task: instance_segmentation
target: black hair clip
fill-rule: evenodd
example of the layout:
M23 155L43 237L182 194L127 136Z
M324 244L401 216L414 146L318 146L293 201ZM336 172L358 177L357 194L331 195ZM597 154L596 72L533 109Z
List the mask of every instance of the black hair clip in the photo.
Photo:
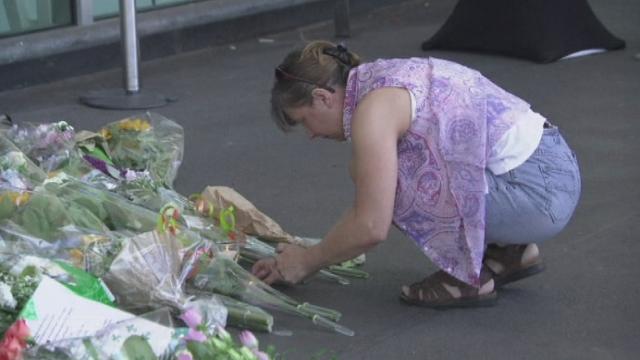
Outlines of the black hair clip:
M327 48L323 50L323 54L333 57L338 61L343 64L349 67L353 66L351 65L351 58L348 50L345 45L340 44L335 47L331 48Z

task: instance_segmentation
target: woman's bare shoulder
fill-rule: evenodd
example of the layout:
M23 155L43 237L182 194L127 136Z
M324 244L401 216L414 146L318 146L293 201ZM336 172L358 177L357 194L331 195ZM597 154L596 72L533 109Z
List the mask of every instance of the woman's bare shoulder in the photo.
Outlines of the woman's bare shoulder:
M373 127L378 127L390 132L394 133L399 137L403 135L408 129L411 123L411 97L408 89L396 87L384 87L370 92L363 97L357 105L352 124L352 130L354 138L358 132L365 132Z

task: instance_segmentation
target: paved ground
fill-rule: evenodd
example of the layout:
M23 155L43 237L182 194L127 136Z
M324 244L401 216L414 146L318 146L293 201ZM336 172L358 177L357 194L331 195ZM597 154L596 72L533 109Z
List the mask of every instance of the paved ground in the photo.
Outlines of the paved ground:
M640 125L640 62L633 58L640 50L640 3L633 0L591 0L591 4L602 22L614 33L628 41L626 50L545 65L493 56L447 52L429 53L477 68L499 84L528 100L534 108L559 125L579 156L583 178L583 194L579 208L566 231L542 247L549 271L502 291L497 307L471 310L437 311L408 307L397 301L400 285L419 279L434 268L403 235L394 230L386 242L370 254L365 268L372 278L345 288L319 281L285 291L293 296L343 311L343 323L358 333L351 339L319 330L297 319L284 317L277 327L294 330L293 336L262 336L263 342L274 344L291 359L306 359L325 350L341 359L636 359L640 354L640 285L640 241L640 168L638 164ZM255 40L214 48L147 63L143 67L144 87L176 95L180 100L158 111L184 125L187 138L186 154L176 188L187 195L209 184L224 184L237 189L294 234L321 236L347 207L354 193L347 174L349 145L309 141L301 134L281 135L269 119L268 99L274 67L289 49L307 39L331 37L331 24L318 24L310 27L271 36L273 43L262 43ZM427 7L423 0L395 6L353 20L354 34L348 45L366 58L424 56L418 45L437 30L456 3L452 0L431 0ZM78 128L96 129L102 124L131 114L127 112L93 110L79 105L75 99L88 90L120 86L120 72L112 71L0 94L0 112L10 113L18 120L41 121L68 120Z

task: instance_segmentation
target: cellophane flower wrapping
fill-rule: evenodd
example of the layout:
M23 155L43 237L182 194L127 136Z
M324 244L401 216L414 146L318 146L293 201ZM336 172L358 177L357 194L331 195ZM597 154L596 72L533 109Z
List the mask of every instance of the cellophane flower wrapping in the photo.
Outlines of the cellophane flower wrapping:
M233 326L241 328L264 332L272 332L273 328L274 320L273 316L263 309L224 295L219 295L217 296L228 310L227 324Z
M51 242L64 241L64 233L62 229L69 226L73 226L85 229L89 232L103 232L108 231L107 226L88 208L79 203L62 198L41 188L34 191L14 191L0 189L0 224L7 223L14 223L21 227L29 235Z
M12 141L21 151L43 170L48 173L59 169L67 165L71 156L74 151L75 141L75 132L72 126L62 120L61 122L37 124L31 123L24 123L13 125L9 130L4 133L6 137Z
M180 309L188 302L188 297L182 290L179 277L181 268L180 246L176 240L171 236L154 231L150 231L135 236L129 239L115 258L103 278L116 297L119 305L124 309L138 313L147 311L155 307L154 303Z
M61 174L53 178L49 178L44 186L46 191L58 197L79 205L88 210L94 215L111 230L116 231L121 231L125 230L139 233L152 230L155 226L157 213L131 203L119 195L106 190L94 187L86 183L65 175Z
M158 114L148 112L112 123L103 127L100 132L107 141L113 162L117 168L138 171L148 170L154 180L171 188L176 177L178 169L182 161L184 149L184 135L182 127L176 123Z
M106 227L99 227L99 230L93 230L77 225L85 222L81 220L77 221L68 217L64 217L56 223L48 222L47 217L35 218L37 222L47 225L31 225L24 227L19 224L24 223L19 210L15 210L13 216L4 216L0 221L0 253L29 255L65 261L79 268L98 276L102 276L119 250L123 241L132 234L106 230ZM0 208L7 206L1 198L12 195L0 192ZM92 219L92 214L88 211L80 213ZM46 226L47 231L41 231Z
M255 305L289 313L310 319L315 324L349 336L354 335L353 331L335 322L342 316L339 312L307 303L301 303L274 289L260 280L229 258L216 253L202 252L199 261L198 265L189 280L189 286L196 291L208 291L224 295Z
M215 212L201 212L196 203L172 189L182 159L184 145L183 130L178 124L157 114L145 113L109 124L97 133L77 133L74 146L69 140L74 131L64 124L29 125L0 132L0 257L10 263L16 255L47 259L65 270L60 278L46 274L46 279L73 288L72 266L102 279L119 309L128 311L131 318L151 310L168 309L173 318L189 309L196 309L202 316L202 326L211 331L226 324L262 331L272 331L274 317L257 306L265 306L294 313L333 326L324 316L336 318L340 315L331 310L298 303L261 282L233 261L244 238L234 222L223 224L233 207L218 205ZM88 337L55 340L50 347L35 346L26 358L44 358L50 355L73 358L124 358L132 356L146 359L148 347L153 348L153 359L160 355L146 334L140 332L123 334L119 329L129 330L130 325L111 324ZM160 229L157 213L171 202L182 214L171 227ZM18 306L26 297L12 291L10 296L1 297L3 303ZM27 293L35 291L22 279L21 286ZM0 321L8 324L15 318L13 313ZM10 285L0 286L0 295L5 294Z
M25 190L31 190L43 182L46 178L46 173L34 163L18 148L8 139L4 136L0 134L0 185L16 189Z
M197 297L186 293L184 286L185 277L184 273L190 270L185 268L183 257L193 253L188 250L196 240L183 236L179 238L171 234L154 231L139 234L127 240L118 254L110 265L103 279L115 296L118 304L123 309L136 313L146 312L161 307L169 307L176 313L180 313L186 308L196 307L205 317L211 326L226 326L227 308L215 297L210 295L201 295Z

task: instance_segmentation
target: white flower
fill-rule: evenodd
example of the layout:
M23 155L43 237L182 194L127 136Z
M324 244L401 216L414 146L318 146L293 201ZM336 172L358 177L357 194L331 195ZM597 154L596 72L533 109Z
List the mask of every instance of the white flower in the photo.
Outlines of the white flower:
M60 121L56 123L55 122L56 127L61 131L72 131L75 129L65 121Z
M138 177L136 172L132 170L128 169L127 169L124 175L126 181L133 181L137 179Z
M0 282L0 308L11 309L15 309L17 302L13 296L11 291L11 287L5 283L4 282Z
M10 164L16 167L19 167L25 164L26 164L26 159L23 153L18 151L12 151L5 155L6 156Z
M37 270L38 274L44 273L52 277L58 277L66 274L66 272L56 264L49 260L42 258L26 255L28 256L21 256L17 262L13 265L9 271L12 275L16 276L20 276L27 267L33 266Z
M9 184L11 188L24 190L28 189L28 185L23 181L22 176L17 170L13 169L9 169L2 172L1 176L3 181Z

